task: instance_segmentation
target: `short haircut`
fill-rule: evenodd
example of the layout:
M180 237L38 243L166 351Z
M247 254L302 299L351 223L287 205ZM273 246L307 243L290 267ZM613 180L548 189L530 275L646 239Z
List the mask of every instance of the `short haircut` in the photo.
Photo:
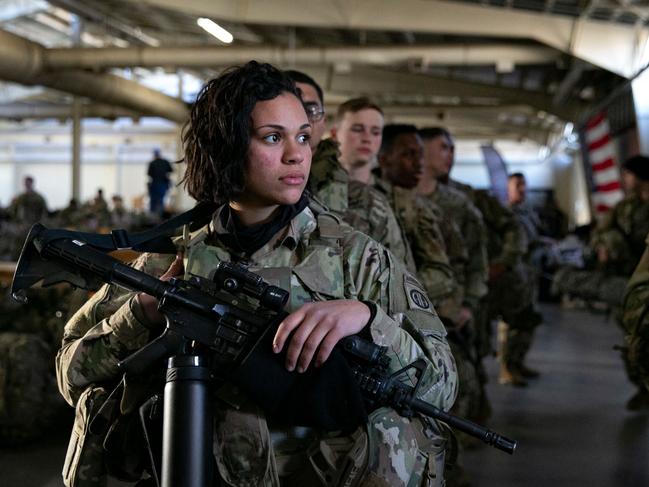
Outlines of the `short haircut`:
M369 109L374 110L378 112L383 116L384 114L381 108L375 103L366 97L361 97L350 99L341 104L338 108L336 117L336 121L340 121L346 113L356 113L362 110Z
M638 178L643 181L649 181L649 157L642 155L637 155L628 159L623 163L622 167L626 170L631 172Z
M413 125L409 124L388 124L383 127L382 140L380 151L382 153L389 151L392 147L396 138L403 134L417 134L418 132L417 128Z
M525 175L521 172L516 172L508 175L508 180L511 180L515 178L520 179L525 179Z
M321 104L324 105L324 96L323 91L319 84L310 76L300 71L294 70L286 70L285 72L288 77L292 79L296 83L302 83L311 85L316 91L318 95Z
M257 102L271 100L285 93L289 93L301 99L294 82L282 71L269 64L251 61L244 65L228 68L216 78L207 82L198 95L191 109L189 117L183 128L182 139L187 169L182 181L191 196L199 202L208 202L223 203L244 190L245 175L251 131L251 114Z
M450 139L452 139L450 132L446 129L442 127L426 127L419 130L420 137L424 140L431 140L441 136L444 136Z

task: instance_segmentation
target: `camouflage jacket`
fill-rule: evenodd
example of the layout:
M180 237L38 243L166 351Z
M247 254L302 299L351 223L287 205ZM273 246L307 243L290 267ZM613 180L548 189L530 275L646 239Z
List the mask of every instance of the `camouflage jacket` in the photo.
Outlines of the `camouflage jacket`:
M647 246L636 268L627 285L622 308L622 322L627 334L626 339L628 347L628 354L629 364L638 374L645 385L649 390L649 235L647 235L646 242Z
M470 186L450 179L448 185L465 193L481 213L487 232L487 253L490 264L499 263L512 267L520 263L522 257L527 251L528 242L523 228L516 218L512 211L505 207L493 196L487 190L475 190Z
M540 242L541 232L542 228L541 221L538 214L532 206L526 203L514 204L510 205L510 208L522 226L525 232L529 250Z
M649 231L649 201L644 201L635 195L630 195L618 203L604 218L600 223L591 240L591 245L594 249L601 245L608 249L610 264L616 274L625 275L630 275L637 264L645 248L645 237Z
M459 276L460 282L464 289L464 300L475 310L480 299L487 294L488 266L486 229L480 212L466 195L459 190L450 187L444 184L438 184L436 190L428 196L442 211L446 219L456 223L459 229L468 253L468 259L461 276Z
M440 224L443 220L439 211L432 202L418 195L412 190L396 187L387 181L379 178L374 178L372 184L388 198L400 224L406 235L412 251L417 270L417 274L426 288L428 294L436 304L452 294L458 287L456 276L456 267L462 259L466 260L466 250L460 240L458 231L450 232L444 236ZM455 245L448 246L447 242L452 238L456 239ZM452 251L452 255L447 254L447 250Z
M8 212L15 221L32 224L43 219L47 216L47 205L45 199L37 192L33 191L31 192L25 192L15 197L12 201L8 209Z
M420 397L446 410L453 404L457 387L455 365L446 340L444 328L417 280L379 244L363 234L355 231L330 214L315 215L308 206L269 242L247 259L251 270L264 276L269 281L291 291L287 311L293 311L306 302L317 300L344 299L368 300L377 304L377 314L368 326L371 337L378 344L388 346L394 370L418 358L424 358L429 366L420 387ZM114 381L118 375L117 362L148 343L152 339L135 294L114 286L104 286L66 325L63 343L56 360L59 389L67 401L74 405L95 385ZM217 458L220 473L231 485L276 485L277 471L273 472L272 443L262 413L236 394L222 398L226 406L219 409L218 417L235 421L238 428L227 430L238 435L248 447L240 449L215 447L226 458ZM240 257L221 245L214 235L223 232L217 212L211 224L178 242L178 247L184 249L185 273L208 276L220 261L236 260ZM153 275L161 275L173 260L172 256L145 254L134 263L135 267ZM131 411L142 400L140 392L126 384L121 401L121 411ZM228 425L217 420L217 439ZM98 472L95 467L84 465L83 472ZM97 485L91 481L73 485ZM239 458L244 450L250 454L245 458ZM77 408L77 418L86 418Z
M326 139L320 142L313 157L309 181L310 192L331 211L339 216L355 229L366 234L386 247L399 259L406 263L409 270L415 272L414 263L411 251L388 201L383 194L372 187L361 182L350 179L348 173L341 165L338 159L339 155L338 144L331 139Z

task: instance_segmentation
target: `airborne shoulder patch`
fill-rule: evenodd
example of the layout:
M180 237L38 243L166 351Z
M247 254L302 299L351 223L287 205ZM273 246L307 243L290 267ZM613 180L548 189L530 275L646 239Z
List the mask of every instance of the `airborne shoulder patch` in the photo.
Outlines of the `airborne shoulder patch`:
M426 311L432 314L435 314L433 306L422 285L411 274L407 273L404 276L404 291L410 308Z

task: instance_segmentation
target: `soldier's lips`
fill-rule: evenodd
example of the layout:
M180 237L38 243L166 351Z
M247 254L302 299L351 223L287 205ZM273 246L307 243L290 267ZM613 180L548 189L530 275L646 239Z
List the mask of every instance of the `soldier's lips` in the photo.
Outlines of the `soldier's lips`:
M280 180L281 181L285 184L293 186L294 185L301 185L303 184L305 180L305 176L303 174L299 173L293 173L281 177Z

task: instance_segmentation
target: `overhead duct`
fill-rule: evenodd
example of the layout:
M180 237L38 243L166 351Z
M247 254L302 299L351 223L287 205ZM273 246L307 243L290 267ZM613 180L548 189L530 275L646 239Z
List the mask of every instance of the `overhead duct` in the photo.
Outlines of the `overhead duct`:
M147 115L162 117L180 123L186 120L188 112L187 106L182 101L118 76L70 70L51 72L46 71L43 59L47 50L40 45L4 31L0 30L0 78L22 84L44 86L72 94L85 97L110 105L115 105Z
M514 46L502 44L476 46L462 45L452 46L351 47L295 48L198 46L175 48L159 48L142 46L126 48L52 48L44 51L43 64L48 69L73 69L86 68L95 69L111 67L174 67L203 68L244 63L252 59L281 65L310 64L328 65L340 63L373 64L392 64L416 59L424 65L493 65L505 63L515 64L547 64L556 62L559 54L553 48L532 46Z
M0 118L7 119L44 119L51 118L64 119L72 117L72 105L62 104L38 103L35 104L12 103L8 104L0 104ZM136 112L113 106L101 104L91 104L89 105L82 105L81 110L82 117L87 118L104 118L113 119L121 117L127 117L136 118L142 115Z

